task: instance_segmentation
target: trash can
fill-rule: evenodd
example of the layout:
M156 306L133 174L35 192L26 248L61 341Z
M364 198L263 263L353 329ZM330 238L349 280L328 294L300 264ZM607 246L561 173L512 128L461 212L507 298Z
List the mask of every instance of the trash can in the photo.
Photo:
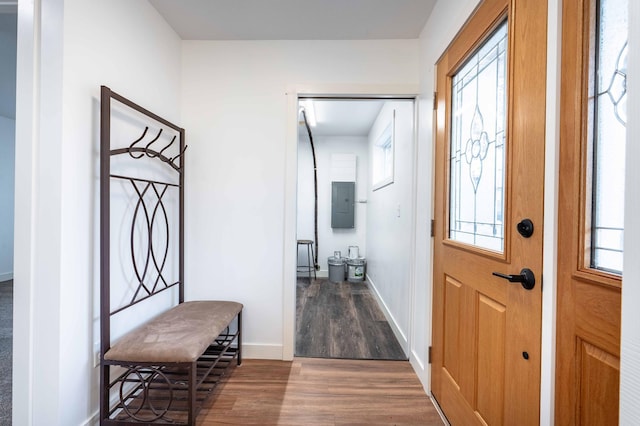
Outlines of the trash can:
M328 258L329 278L330 281L336 283L341 282L345 280L345 267L344 258L332 256Z
M350 282L359 282L364 280L366 268L366 262L365 258L357 258L355 259L347 259L347 280Z

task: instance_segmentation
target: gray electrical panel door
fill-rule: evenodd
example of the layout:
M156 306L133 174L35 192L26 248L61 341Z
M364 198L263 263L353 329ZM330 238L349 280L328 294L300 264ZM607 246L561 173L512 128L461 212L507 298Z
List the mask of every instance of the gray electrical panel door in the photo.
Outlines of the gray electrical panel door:
M332 228L354 228L355 190L355 182L332 182L331 225Z

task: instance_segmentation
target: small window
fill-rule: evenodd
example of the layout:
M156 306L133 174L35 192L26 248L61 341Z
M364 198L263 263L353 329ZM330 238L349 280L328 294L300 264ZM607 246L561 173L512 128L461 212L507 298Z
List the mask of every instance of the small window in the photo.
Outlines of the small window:
M506 155L505 150L507 139L507 56L508 24L506 19L475 51L451 78L451 120L449 158L449 238L454 241L498 252L504 252L504 228Z
M617 274L622 274L624 209L624 190L626 123L627 50L628 30L627 20L628 0L599 0L592 3L594 18L590 29L592 46L590 59L589 112L592 174L591 179L592 192L587 211L591 218L591 232L586 235L590 240L591 255L589 267Z
M395 109L390 122L385 129L380 135L374 145L373 160L373 189L374 191L393 183L394 179L394 136L395 114Z

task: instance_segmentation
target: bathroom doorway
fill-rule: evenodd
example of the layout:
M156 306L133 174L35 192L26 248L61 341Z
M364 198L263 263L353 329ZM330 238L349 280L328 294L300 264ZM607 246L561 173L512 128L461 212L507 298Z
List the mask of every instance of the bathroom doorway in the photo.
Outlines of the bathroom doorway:
M366 98L311 98L299 98L298 106L297 235L298 243L297 272L295 356L361 359L407 359L409 314L411 303L410 265L412 241L411 233L414 211L414 99Z

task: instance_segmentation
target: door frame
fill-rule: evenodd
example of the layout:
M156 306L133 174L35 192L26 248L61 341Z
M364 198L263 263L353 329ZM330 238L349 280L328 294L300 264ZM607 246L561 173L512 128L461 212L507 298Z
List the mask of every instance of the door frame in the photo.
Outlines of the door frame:
M640 406L637 402L637 396L639 388L637 378L640 374L640 349L637 344L640 334L639 320L640 313L637 309L637 301L640 297L640 287L636 285L623 285L622 292L622 314L621 351L620 424L630 424L640 418ZM640 246L636 242L640 237L640 223L637 219L637 212L640 207L640 187L636 185L626 185L625 192L625 234L623 282L630 282L637 283L637 278L640 274L640 264L633 261L640 257ZM640 169L633 167L635 159L640 155L640 144L630 142L636 140L640 135L640 123L632 120L627 124L626 167L625 178L627 182L637 182L640 178ZM629 40L640 40L640 2L629 1ZM640 91L637 83L628 86L628 94L629 98L627 108L628 116L637 117L640 112ZM628 59L628 76L636 76L640 71L640 55L630 53Z
M561 79L562 11L562 0L548 0L547 19L547 63L546 106L545 150L544 199L543 262L544 290L542 294L541 355L540 410L540 424L554 425L555 413L555 373L557 293L558 235L558 202L559 180L560 97L556 95L560 92Z
M60 156L62 140L61 121L52 115L50 111L60 111L62 104L62 73L63 17L61 1L45 2L41 0L18 1L15 160L15 208L14 231L14 286L12 414L14 424L33 425L43 418L59 418L60 404L50 396L49 389L62 389L59 374L59 359L60 277L60 225L61 205L59 173L62 166L59 161L41 162L40 158L56 159ZM38 354L49 353L49 363L39 362ZM41 143L45 137L48 143Z
M283 340L281 360L293 360L295 350L296 279L297 187L298 151L298 102L300 97L327 97L346 98L371 97L383 99L388 98L404 98L414 100L414 110L413 150L415 154L417 148L417 141L419 89L418 85L310 85L290 85L286 91L287 100L286 121L285 162L285 187L283 259ZM415 155L412 174L413 187L412 202L410 207L412 216L411 233L410 288L411 295L415 293L416 201L416 185L417 167ZM407 337L409 353L407 355L412 359L413 323L413 313L415 309L415 298L411 296L411 312Z

